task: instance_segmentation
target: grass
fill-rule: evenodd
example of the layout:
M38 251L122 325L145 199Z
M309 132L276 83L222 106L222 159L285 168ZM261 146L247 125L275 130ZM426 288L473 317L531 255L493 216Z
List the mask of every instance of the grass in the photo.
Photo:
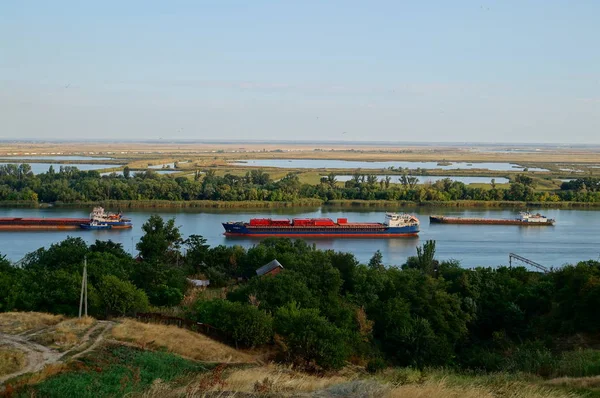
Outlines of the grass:
M87 356L81 361L75 361L60 373L50 377L35 385L27 385L17 389L12 395L19 397L39 396L44 397L88 397L93 398L125 396L139 394L149 389L157 379L175 385L189 375L207 371L207 366L190 361L169 353L159 352L152 352L121 346L107 346L96 352Z
M26 331L40 329L45 327L54 325L60 322L65 318L61 315L57 315L35 312L7 312L3 313L0 313L0 332L11 334L18 334Z
M21 351L13 349L6 348L0 347L0 375L4 375L16 372L23 368L26 364L26 359L25 354Z
M74 318L65 320L49 328L43 332L33 336L32 340L47 347L55 349L59 351L65 351L78 344L82 337L90 328L96 324L96 320L91 317L85 317L83 318Z
M178 354L196 360L201 361L227 363L250 363L254 361L254 357L213 340L201 334L177 327L177 326L142 323L126 319L112 329L112 337L118 340L132 342L142 347L165 350L171 353Z

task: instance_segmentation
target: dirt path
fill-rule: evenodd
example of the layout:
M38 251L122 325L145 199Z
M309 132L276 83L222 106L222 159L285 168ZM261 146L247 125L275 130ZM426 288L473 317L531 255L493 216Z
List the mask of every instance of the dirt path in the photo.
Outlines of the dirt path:
M19 376L23 374L36 372L40 370L48 364L58 362L62 354L56 351L29 340L25 337L0 333L0 339L5 345L19 350L25 353L27 357L27 365L22 369L16 372L9 374L0 376L0 384L5 382L7 380Z
M27 357L27 365L18 371L7 375L0 375L0 384L15 377L28 373L34 373L43 369L46 365L59 362L64 362L68 360L77 358L96 348L104 339L106 334L114 326L114 322L104 321L98 321L94 326L88 329L78 344L69 350L62 353L39 344L28 339L38 333L29 334L15 335L0 333L0 340L3 345L19 350L25 353ZM99 329L102 329L98 335L92 338L92 334ZM69 355L74 352L77 352L72 356Z

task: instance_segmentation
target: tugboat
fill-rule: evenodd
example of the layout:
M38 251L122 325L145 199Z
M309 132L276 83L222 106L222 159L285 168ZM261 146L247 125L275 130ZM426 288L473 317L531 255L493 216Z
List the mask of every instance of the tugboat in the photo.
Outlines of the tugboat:
M101 224L105 224L109 225L113 229L125 229L132 228L132 223L130 219L123 216L122 213L106 213L102 207L95 207L90 214L90 220L91 222L95 221Z
M88 223L80 224L81 229L92 230L101 230L110 229L113 227L112 226L106 223L102 223L94 220Z

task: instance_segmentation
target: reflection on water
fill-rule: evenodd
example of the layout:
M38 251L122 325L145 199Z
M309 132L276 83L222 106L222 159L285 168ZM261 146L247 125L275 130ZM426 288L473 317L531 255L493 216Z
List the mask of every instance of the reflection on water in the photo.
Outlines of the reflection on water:
M421 233L417 238L371 239L358 238L334 239L308 239L308 243L315 244L318 248L352 252L362 262L367 262L376 250L381 250L386 264L402 265L407 257L416 255L416 247L428 239L437 240L438 259L458 259L465 267L507 265L509 253L515 253L547 266L558 266L583 260L597 259L600 253L600 212L589 210L567 210L545 209L539 212L558 221L554 227L474 225L449 225L429 224L428 215L435 214L468 217L514 218L518 213L512 210L440 208L371 208L355 209L324 207L325 208L265 209L128 209L125 214L133 219L134 226L132 230L110 231L82 231L0 232L0 252L12 260L18 260L29 252L62 240L69 236L80 237L92 244L95 239L111 239L122 244L127 251L133 252L135 244L142 235L141 227L151 214L158 214L165 218L174 217L184 236L195 234L203 235L211 245L238 245L250 247L259 243L260 238L226 238L221 223L229 221L246 221L254 217L290 218L299 217L326 217L331 218L346 217L352 222L382 222L385 210L400 211L405 210L417 215L421 222ZM0 209L0 216L41 217L87 217L90 209Z

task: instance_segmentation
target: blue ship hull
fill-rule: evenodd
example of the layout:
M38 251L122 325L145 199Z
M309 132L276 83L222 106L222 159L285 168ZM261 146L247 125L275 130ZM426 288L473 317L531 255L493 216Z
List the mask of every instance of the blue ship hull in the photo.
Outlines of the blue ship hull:
M377 238L396 237L415 236L420 232L419 225L399 227L389 227L385 225L364 227L349 227L333 226L324 227L314 226L306 227L284 226L252 227L245 223L236 222L222 223L225 230L225 235L230 236L285 237L356 237L364 238L367 237Z

